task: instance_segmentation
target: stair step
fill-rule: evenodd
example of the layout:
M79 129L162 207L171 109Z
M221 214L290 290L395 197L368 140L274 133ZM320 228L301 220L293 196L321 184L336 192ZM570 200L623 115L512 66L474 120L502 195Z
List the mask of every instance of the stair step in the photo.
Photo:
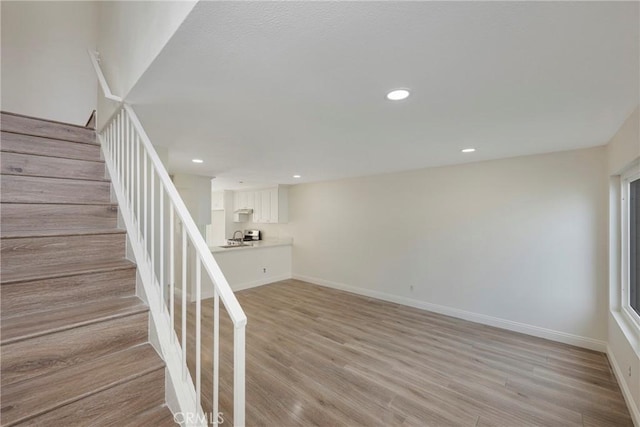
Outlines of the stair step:
M59 204L31 204L9 203L0 203L0 228L5 232L23 230L64 229L98 229L115 228L117 224L117 217L118 209L116 204L106 205L81 205Z
M41 136L58 139L76 142L91 143L96 144L96 135L95 130L80 126L31 117L7 112L2 112L0 122L0 126L3 131L37 136Z
M101 150L100 146L96 144L79 143L29 135L7 132L2 131L0 135L2 142L1 151L62 158L98 161L102 159Z
M2 389L0 416L2 426L25 425L175 425L172 414L164 404L165 391L164 362L148 342L149 309L136 295L136 265L126 259L126 231L117 229L118 207L111 200L111 189L96 132L92 129L0 111L0 196L0 281L2 297L0 301L0 385Z
M106 181L105 165L103 161L92 161L60 158L40 156L28 154L12 153L3 153L0 159L0 170L2 174L11 175L65 178L70 179L87 180Z
M152 372L80 400L60 407L54 410L28 420L27 424L39 426L63 426L67 427L104 426L124 426L129 424L135 414L142 410L160 405L164 402L164 369L158 369ZM152 426L152 424L137 424L136 427Z
M1 365L2 375L0 384L3 389L11 384L41 375L50 373L56 370L78 364L141 344L147 341L148 327L148 313L144 312L121 317L35 338L19 341L12 344L4 345L0 348L1 354Z
M174 421L174 416L166 405L162 405L140 414L136 416L127 423L126 421L123 425L132 427L137 426L152 426L156 427L175 426L178 424Z
M57 237L80 236L100 235L109 234L126 234L126 230L113 227L115 228L102 228L80 229L74 229L70 230L66 229L50 229L28 230L15 230L11 231L3 230L0 231L0 238L7 239L11 238L15 239L20 238L45 237Z
M0 344L4 345L36 337L55 333L91 324L134 314L146 312L149 308L136 296L118 298L108 299L73 306L60 310L52 310L11 317L3 320L1 327L2 334Z
M110 183L108 182L53 178L7 175L2 175L1 190L3 203L55 203L60 204L64 203L77 204L111 204L110 194Z
M73 270L85 263L116 261L125 258L126 234L123 230L99 234L83 234L43 237L19 237L13 238L5 237L0 240L1 251L2 283L19 280L32 280L42 276L43 270L52 272Z
M62 266L65 268L58 268L58 266L52 266L40 267L36 269L31 269L28 274L18 275L14 277L8 277L3 273L0 277L1 281L0 284L4 286L11 284L29 282L39 280L52 279L99 272L135 268L135 264L128 260L124 259L116 260L104 260L88 262L80 262L73 264L69 264Z
M120 266L106 265L102 268L97 265L93 265L93 271L85 273L74 273L68 276L2 284L0 303L0 313L2 320L18 315L27 315L39 311L59 309L104 299L135 295L136 279L136 265L128 261L123 261Z
M10 426L35 417L76 402L83 408L85 402L77 402L81 399L91 396L95 398L98 393L126 383L163 368L163 362L150 344L144 344L87 362L17 383L3 389L0 413L3 425ZM47 417L41 417L42 421L49 425L56 425ZM99 418L92 421L102 424L104 420ZM112 403L103 401L102 406ZM134 387L136 394L142 392ZM157 387L164 392L163 387ZM103 413L103 407L99 413Z

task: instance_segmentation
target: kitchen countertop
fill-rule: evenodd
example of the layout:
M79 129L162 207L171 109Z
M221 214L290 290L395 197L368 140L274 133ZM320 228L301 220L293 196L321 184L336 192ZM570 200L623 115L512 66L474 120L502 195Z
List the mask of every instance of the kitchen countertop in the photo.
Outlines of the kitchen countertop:
M259 249L262 248L278 246L285 246L292 245L293 241L290 237L285 239L267 239L254 242L251 242L251 246L241 246L225 248L218 246L208 246L212 253L227 252L233 252L245 250Z

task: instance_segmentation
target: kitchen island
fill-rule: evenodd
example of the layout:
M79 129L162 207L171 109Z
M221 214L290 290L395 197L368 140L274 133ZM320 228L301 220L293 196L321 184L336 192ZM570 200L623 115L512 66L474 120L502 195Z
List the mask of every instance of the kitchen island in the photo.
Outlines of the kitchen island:
M253 244L249 246L240 246L232 247L210 246L211 251L233 290L237 291L291 278L292 274L292 239L266 239L254 242L245 242ZM203 299L213 296L204 294L209 293L203 290Z

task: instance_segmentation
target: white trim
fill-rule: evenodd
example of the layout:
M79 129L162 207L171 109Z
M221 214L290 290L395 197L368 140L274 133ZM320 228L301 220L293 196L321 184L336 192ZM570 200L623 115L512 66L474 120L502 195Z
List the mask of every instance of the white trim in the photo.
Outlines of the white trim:
M351 286L314 277L296 274L294 273L293 278L315 284L399 304L421 309L503 329L538 337L593 350L605 352L608 344L604 341L540 327L476 313L436 304L381 292Z
M236 292L265 285L266 285L280 281L291 279L293 277L291 273L284 274L280 275L252 281L234 284L230 284L232 291ZM213 298L213 289L208 287L202 290L202 295L203 299Z
M254 281L237 284L232 284L231 287L234 292L257 287L269 284L276 282L290 279L293 277L291 273L270 277L265 279L261 279Z
M626 305L621 307L621 313L623 317L625 317L628 322L635 330L640 332L640 317L630 305L631 304Z
M635 402L632 394L628 386L622 371L614 355L614 353L609 345L607 345L606 352L608 358L611 366L612 366L614 374L620 387L631 416L633 422L636 427L640 427L640 410Z
M620 225L621 251L620 266L621 280L620 284L621 310L622 315L640 332L640 317L630 305L630 279L629 274L630 264L629 233L630 235L629 215L630 183L640 180L640 163L634 162L620 177L620 206L621 210L620 215L621 227Z
M611 311L610 314L613 318L615 322L615 327L618 328L631 348L635 355L640 361L640 335L636 329L634 325L630 324L629 319L625 316L619 311Z

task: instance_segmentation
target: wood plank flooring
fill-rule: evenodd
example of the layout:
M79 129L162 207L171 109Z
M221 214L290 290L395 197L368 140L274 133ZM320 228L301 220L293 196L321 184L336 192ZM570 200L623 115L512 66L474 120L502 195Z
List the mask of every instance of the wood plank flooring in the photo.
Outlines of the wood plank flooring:
M236 293L248 317L246 379L247 426L573 426L632 426L629 412L604 354L322 287L295 280L288 280ZM224 413L225 425L232 423L232 326L223 309L221 315L220 410ZM212 299L203 301L203 405L206 412L211 412ZM190 365L194 373L194 304L190 304L188 311ZM176 325L180 325L180 302L176 300Z

